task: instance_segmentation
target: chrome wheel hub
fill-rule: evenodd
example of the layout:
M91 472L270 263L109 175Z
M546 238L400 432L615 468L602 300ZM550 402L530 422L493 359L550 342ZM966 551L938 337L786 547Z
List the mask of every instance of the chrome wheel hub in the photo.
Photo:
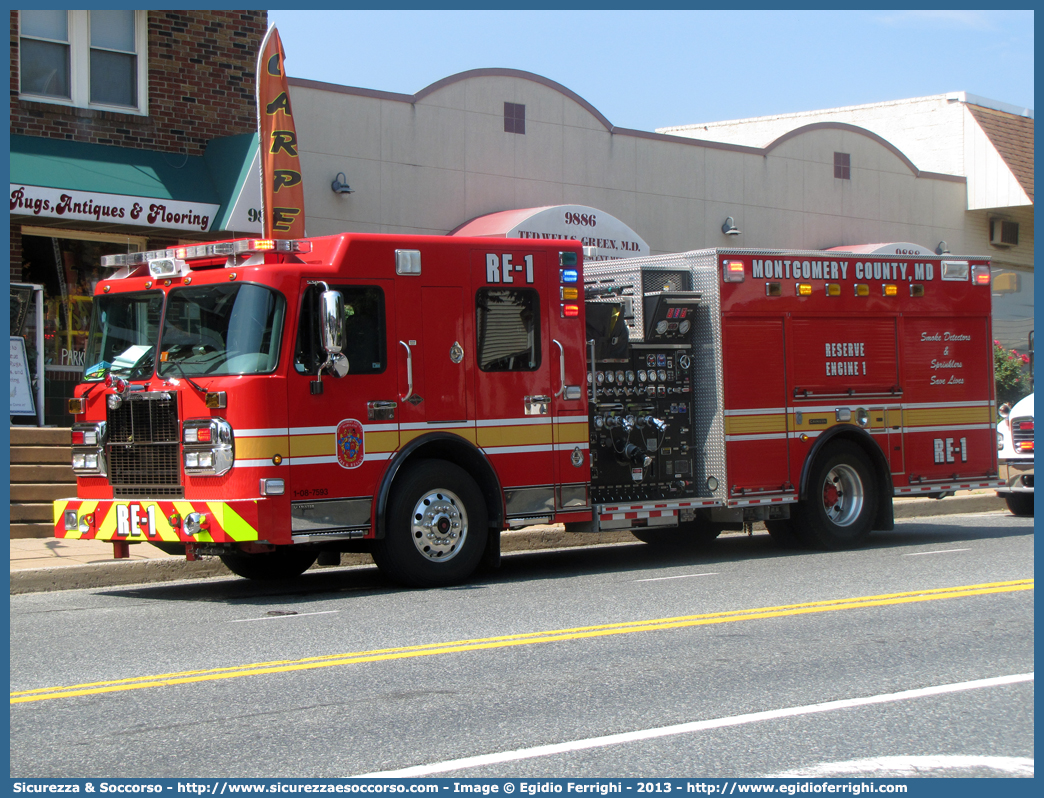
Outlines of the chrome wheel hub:
M839 464L829 471L823 486L823 502L827 518L834 524L842 527L852 525L861 514L865 500L864 487L857 471L849 465Z
M412 514L411 535L415 546L422 556L433 561L447 561L458 554L468 533L468 518L463 503L457 495L447 490L439 489L430 491L421 497L415 506Z

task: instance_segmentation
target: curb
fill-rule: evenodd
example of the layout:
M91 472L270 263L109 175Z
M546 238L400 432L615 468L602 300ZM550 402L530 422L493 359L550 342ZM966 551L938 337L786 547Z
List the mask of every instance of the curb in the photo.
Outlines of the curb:
M10 594L99 588L234 576L216 557L191 562L172 557L147 560L130 560L11 571ZM502 552L512 552L637 542L628 530L594 533L567 533L561 525L544 525L517 532L505 532L502 536ZM994 494L971 494L938 500L927 498L903 498L894 500L894 515L896 519L991 512L1006 510L1005 501ZM373 563L367 554L342 554L340 567Z

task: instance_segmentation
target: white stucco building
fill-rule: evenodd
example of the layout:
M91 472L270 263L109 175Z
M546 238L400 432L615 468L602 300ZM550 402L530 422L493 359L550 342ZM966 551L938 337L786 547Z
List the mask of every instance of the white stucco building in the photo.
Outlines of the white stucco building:
M1033 208L1032 163L1032 113L960 94L801 114L642 131L616 127L586 100L560 84L531 73L505 69L480 69L443 78L413 96L290 78L290 85L304 174L309 235L353 231L448 234L488 214L572 205L590 209L588 224L556 227L579 237L599 237L598 220L622 223L655 254L714 246L814 249L892 241L912 242L936 251L943 244L951 253L990 254L1006 279L999 331L1006 344L1023 348L1032 325ZM332 191L334 180L350 186L352 193ZM722 227L729 218L738 234L726 235Z

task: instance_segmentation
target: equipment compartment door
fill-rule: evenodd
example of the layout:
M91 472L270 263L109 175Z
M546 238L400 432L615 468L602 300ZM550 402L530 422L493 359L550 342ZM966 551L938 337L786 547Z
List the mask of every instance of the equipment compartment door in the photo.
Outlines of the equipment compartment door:
M739 499L760 493L775 493L791 491L791 483L787 429L787 403L783 318L739 318L726 316L723 320L724 383L726 455L730 498Z
M477 442L495 468L504 488L508 516L549 516L554 512L553 413L551 366L559 367L557 348L552 352L548 321L549 304L545 299L549 278L545 254L492 245L488 250L473 250L471 258L473 288L470 311L475 321L476 396L477 404Z

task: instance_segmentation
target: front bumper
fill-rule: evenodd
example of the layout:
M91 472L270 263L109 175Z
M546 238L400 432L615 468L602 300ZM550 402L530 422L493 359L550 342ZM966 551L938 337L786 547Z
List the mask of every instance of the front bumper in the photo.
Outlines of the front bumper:
M999 461L999 479L1006 483L1008 487L997 492L1001 494L1011 492L1033 492L1033 459L1011 459Z
M259 523L262 500L244 500L224 502L176 501L92 500L68 499L55 501L53 505L54 533L56 538L105 540L131 542L216 543L254 542L260 540ZM195 520L200 528L196 534L189 534L194 525L186 520Z

